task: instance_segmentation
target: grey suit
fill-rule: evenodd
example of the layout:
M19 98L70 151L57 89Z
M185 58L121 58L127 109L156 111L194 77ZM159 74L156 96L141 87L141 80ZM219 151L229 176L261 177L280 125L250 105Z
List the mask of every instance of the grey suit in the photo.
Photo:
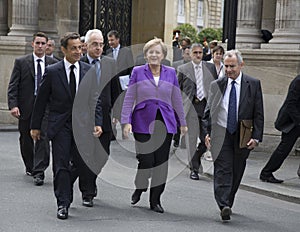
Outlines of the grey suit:
M183 93L183 100L187 123L189 129L188 134L188 149L190 165L190 169L197 173L201 165L200 159L202 155L206 150L205 141L205 135L202 128L202 119L204 111L206 104L206 99L208 95L208 90L211 82L215 80L217 76L216 70L214 65L204 61L202 61L203 82L203 86L204 94L205 98L201 101L196 97L197 89L195 73L193 63L189 62L185 64L179 66L177 71L181 89ZM201 141L197 148L197 140L198 136Z
M33 54L29 54L24 56L16 58L8 87L8 106L10 110L15 107L19 108L21 114L18 123L18 127L20 134L20 147L21 153L26 169L26 171L35 175L43 175L44 170L49 166L49 155L50 151L49 146L49 142L45 133L47 125L47 116L45 116L41 133L41 140L37 141L36 146L34 146L33 141L30 135L30 121L35 98L35 70ZM45 55L45 66L56 63L57 61Z
M245 168L247 159L251 150L244 148L239 148L239 126L234 134L230 134L226 129L218 124L218 118L220 111L223 97L226 91L228 79L226 76L211 83L208 100L203 119L205 133L211 135L211 150L214 161L214 188L215 198L220 209L226 206L232 207L236 193L240 184ZM262 91L260 81L247 75L242 74L240 91L240 95L238 111L238 121L249 119L253 120L253 125L252 138L262 142L264 121Z

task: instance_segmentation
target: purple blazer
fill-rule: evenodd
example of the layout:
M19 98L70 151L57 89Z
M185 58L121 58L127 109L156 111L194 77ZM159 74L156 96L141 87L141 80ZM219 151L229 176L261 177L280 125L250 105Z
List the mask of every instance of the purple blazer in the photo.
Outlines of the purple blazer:
M180 126L186 126L183 107L182 98L175 70L174 68L161 65L161 71L158 86L156 84L148 64L147 64L133 68L128 88L125 96L121 116L121 123L124 124L128 123L132 125L132 132L149 134L153 133L155 117L156 119L157 110L160 110L166 126L168 133L176 133L178 124Z

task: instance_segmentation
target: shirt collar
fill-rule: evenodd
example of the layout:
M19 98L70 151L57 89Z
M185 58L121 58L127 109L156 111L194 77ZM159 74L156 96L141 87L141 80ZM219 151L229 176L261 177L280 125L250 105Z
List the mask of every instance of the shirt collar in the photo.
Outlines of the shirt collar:
M71 65L74 65L72 64L68 61L67 62L66 58L64 58L64 63L66 70L69 70ZM79 62L78 61L74 63L76 69L79 70Z
M34 62L37 62L38 58L39 59L43 60L41 61L45 63L45 55L42 57L41 58L37 56L33 53Z
M87 57L90 64L94 61L92 60L96 60L90 56L89 55L88 53L87 56ZM97 57L99 58L95 58L99 60L100 63L101 57Z
M202 61L198 64L197 64L192 61L192 63L195 70L198 65L201 69L202 67Z
M242 72L241 71L239 75L235 80L236 84L241 85ZM232 83L233 79L229 78L228 79L228 85L230 85Z
M120 48L120 44L115 48L113 48L113 50L118 51Z

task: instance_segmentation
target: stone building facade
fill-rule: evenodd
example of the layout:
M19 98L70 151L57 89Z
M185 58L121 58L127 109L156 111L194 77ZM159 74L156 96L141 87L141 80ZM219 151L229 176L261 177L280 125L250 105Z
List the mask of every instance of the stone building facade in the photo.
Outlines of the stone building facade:
M274 128L273 124L279 108L286 95L289 83L300 71L300 0L238 0L236 47L242 51L246 65L243 71L260 79L262 83L265 107L265 139L266 143L262 143L262 149L273 149L272 143L275 147L279 133ZM28 53L32 51L30 44L33 32L43 31L58 42L60 36L67 31L78 31L79 21L79 12L80 0L0 0L0 123L12 123L16 121L10 116L7 106L7 87L15 58ZM180 23L190 23L199 29L209 27L222 28L223 0L151 0L132 0L131 40L131 44L140 44L155 36L163 38L166 43L171 45L173 29ZM261 39L261 29L269 30L274 36L267 44ZM185 9L179 13L179 4Z

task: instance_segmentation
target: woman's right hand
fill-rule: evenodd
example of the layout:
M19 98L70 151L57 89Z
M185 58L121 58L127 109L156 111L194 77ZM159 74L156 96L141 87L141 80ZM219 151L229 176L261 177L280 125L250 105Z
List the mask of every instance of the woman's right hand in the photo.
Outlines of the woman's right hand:
M123 131L123 135L124 139L128 139L129 137L129 133L133 132L132 131L132 127L131 124L125 124L124 127Z

